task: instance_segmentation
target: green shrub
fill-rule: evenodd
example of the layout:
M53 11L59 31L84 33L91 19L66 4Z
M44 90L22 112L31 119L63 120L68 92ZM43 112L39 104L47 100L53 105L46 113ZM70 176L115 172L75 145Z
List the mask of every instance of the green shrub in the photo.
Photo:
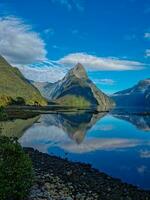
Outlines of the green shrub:
M15 103L18 105L25 105L26 104L24 99L21 97L17 97Z
M4 109L5 108L1 106L0 109L0 121L3 121L8 119L8 116Z
M9 139L6 137L0 137L0 200L22 200L26 197L33 182L33 175L32 164L29 158L24 152L22 148L17 141L17 140L13 139Z

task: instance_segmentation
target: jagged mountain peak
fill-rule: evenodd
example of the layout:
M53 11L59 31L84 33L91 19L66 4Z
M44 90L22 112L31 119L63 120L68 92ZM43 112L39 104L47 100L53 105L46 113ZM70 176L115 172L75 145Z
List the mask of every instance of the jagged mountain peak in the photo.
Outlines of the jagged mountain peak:
M73 68L68 72L67 76L68 76L72 75L71 76L73 75L80 79L84 78L88 78L87 74L85 70L85 69L81 63L77 63L74 68Z
M85 70L82 64L78 63L75 67L70 70L64 78L51 85L43 86L45 87L41 88L38 87L41 92L45 98L46 97L48 100L52 100L62 105L66 105L76 107L98 107L99 110L103 110L103 111L111 109L114 105L114 103L111 98L110 98L95 86L93 82L89 79Z

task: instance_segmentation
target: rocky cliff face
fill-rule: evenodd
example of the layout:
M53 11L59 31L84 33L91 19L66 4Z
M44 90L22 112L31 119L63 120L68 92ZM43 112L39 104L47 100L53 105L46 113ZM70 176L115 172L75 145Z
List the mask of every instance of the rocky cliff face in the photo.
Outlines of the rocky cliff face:
M112 97L116 103L117 106L126 107L150 107L150 78L144 80L140 81L139 82L139 83L131 88L116 93L112 95Z
M114 101L96 87L93 82L89 79L84 68L81 64L77 64L76 66L69 71L63 79L53 84L49 83L49 84L44 85L44 87L38 87L41 92L47 99L55 101L60 104L63 105L73 106L78 107L83 107L98 106L100 110L108 110L114 106Z

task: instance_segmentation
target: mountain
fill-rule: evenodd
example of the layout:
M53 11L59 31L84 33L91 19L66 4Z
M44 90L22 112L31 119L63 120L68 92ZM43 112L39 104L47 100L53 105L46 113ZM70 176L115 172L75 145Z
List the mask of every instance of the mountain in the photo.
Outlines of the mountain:
M13 67L1 56L0 57L0 106L2 105L4 106L12 102L13 101L17 101L19 98L24 100L23 101L27 104L32 105L36 103L40 104L41 105L45 105L47 104L45 98L42 97L40 93L35 86L34 86L27 81L18 69Z
M93 82L89 79L84 68L81 64L77 64L76 66L69 71L63 79L57 82L52 84L52 83L45 84L43 88L39 83L35 84L41 92L45 98L49 99L47 100L52 100L62 105L65 105L79 107L83 107L98 106L100 111L101 110L108 110L114 106L114 101L96 87Z
M150 78L146 79L138 82L138 84L137 84L131 88L116 93L111 96L114 100L115 101L117 106L124 107L150 107Z

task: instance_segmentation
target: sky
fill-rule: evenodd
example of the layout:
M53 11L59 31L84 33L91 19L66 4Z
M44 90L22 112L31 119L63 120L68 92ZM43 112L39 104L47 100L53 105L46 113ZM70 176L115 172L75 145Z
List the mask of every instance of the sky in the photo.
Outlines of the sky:
M0 54L6 58L13 66L17 66L25 76L27 78L35 81L54 82L62 78L67 72L71 68L78 62L84 66L90 78L100 89L109 94L131 87L139 81L150 77L150 0L62 0L32 0L28 1L24 0L0 0Z

